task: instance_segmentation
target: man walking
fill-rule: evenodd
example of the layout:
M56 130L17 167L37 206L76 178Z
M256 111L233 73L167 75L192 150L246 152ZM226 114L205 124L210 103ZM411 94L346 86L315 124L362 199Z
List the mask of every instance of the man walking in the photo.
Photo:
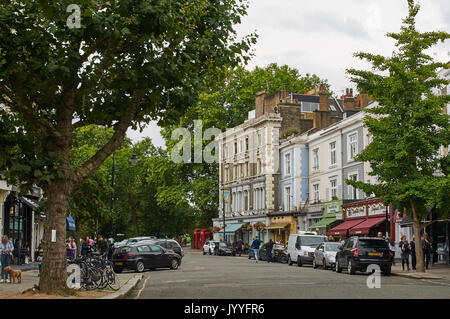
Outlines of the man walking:
M255 255L256 264L258 262L259 258L259 251L260 245L261 243L259 239L255 237L252 243L252 247Z
M237 242L237 252L239 255L240 257L242 253L243 243L242 239L239 239Z
M106 255L108 252L109 246L107 242L103 239L102 235L99 235L97 246L99 252L102 257Z
M267 254L267 259L268 263L273 262L272 252L274 244L274 243L271 238L268 243L266 248Z

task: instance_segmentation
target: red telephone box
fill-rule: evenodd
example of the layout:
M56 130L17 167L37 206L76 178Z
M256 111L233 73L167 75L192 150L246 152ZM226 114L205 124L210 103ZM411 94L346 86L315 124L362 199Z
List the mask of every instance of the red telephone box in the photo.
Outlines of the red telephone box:
M200 243L199 248L202 249L203 249L204 244L206 240L210 238L211 234L211 231L208 229L201 229L200 232Z
M193 246L191 246L195 249L199 249L199 247L200 233L201 229L194 229L193 238Z

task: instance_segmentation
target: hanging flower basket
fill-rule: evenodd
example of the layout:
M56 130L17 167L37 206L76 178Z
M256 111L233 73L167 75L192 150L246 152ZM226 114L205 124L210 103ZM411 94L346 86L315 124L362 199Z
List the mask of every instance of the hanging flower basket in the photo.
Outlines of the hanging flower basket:
M216 233L220 231L222 229L219 227L214 227L212 231L214 233Z
M251 230L252 226L248 223L247 223L243 225L241 229L243 230L241 231L247 231Z
M258 231L263 231L265 229L266 225L263 223L261 222L257 222L259 223L256 223L252 226Z

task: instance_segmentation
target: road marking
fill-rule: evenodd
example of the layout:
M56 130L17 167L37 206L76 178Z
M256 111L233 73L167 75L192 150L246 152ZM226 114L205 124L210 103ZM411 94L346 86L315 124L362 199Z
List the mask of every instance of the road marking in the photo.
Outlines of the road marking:
M135 298L136 299L138 299L141 293L145 287L146 285L147 280L151 278L150 277L149 275L144 282L143 286L140 290Z

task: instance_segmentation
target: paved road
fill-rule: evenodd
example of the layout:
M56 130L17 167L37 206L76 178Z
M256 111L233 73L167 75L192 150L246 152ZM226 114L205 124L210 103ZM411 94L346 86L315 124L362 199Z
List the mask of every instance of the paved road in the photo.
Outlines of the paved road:
M360 273L349 275L345 273L336 273L330 270L314 269L310 266L299 267L276 263L258 262L241 257L205 256L197 252L188 252L183 259L183 263L178 270L172 270L164 269L145 272L149 279L137 289L140 299L184 298L193 299L199 298L204 299L212 298L225 299L231 298L235 299L278 298L282 299L301 298L350 298L354 299L371 298L450 298L450 282L427 281L391 276L381 276L381 288L369 289L366 284L368 275Z

